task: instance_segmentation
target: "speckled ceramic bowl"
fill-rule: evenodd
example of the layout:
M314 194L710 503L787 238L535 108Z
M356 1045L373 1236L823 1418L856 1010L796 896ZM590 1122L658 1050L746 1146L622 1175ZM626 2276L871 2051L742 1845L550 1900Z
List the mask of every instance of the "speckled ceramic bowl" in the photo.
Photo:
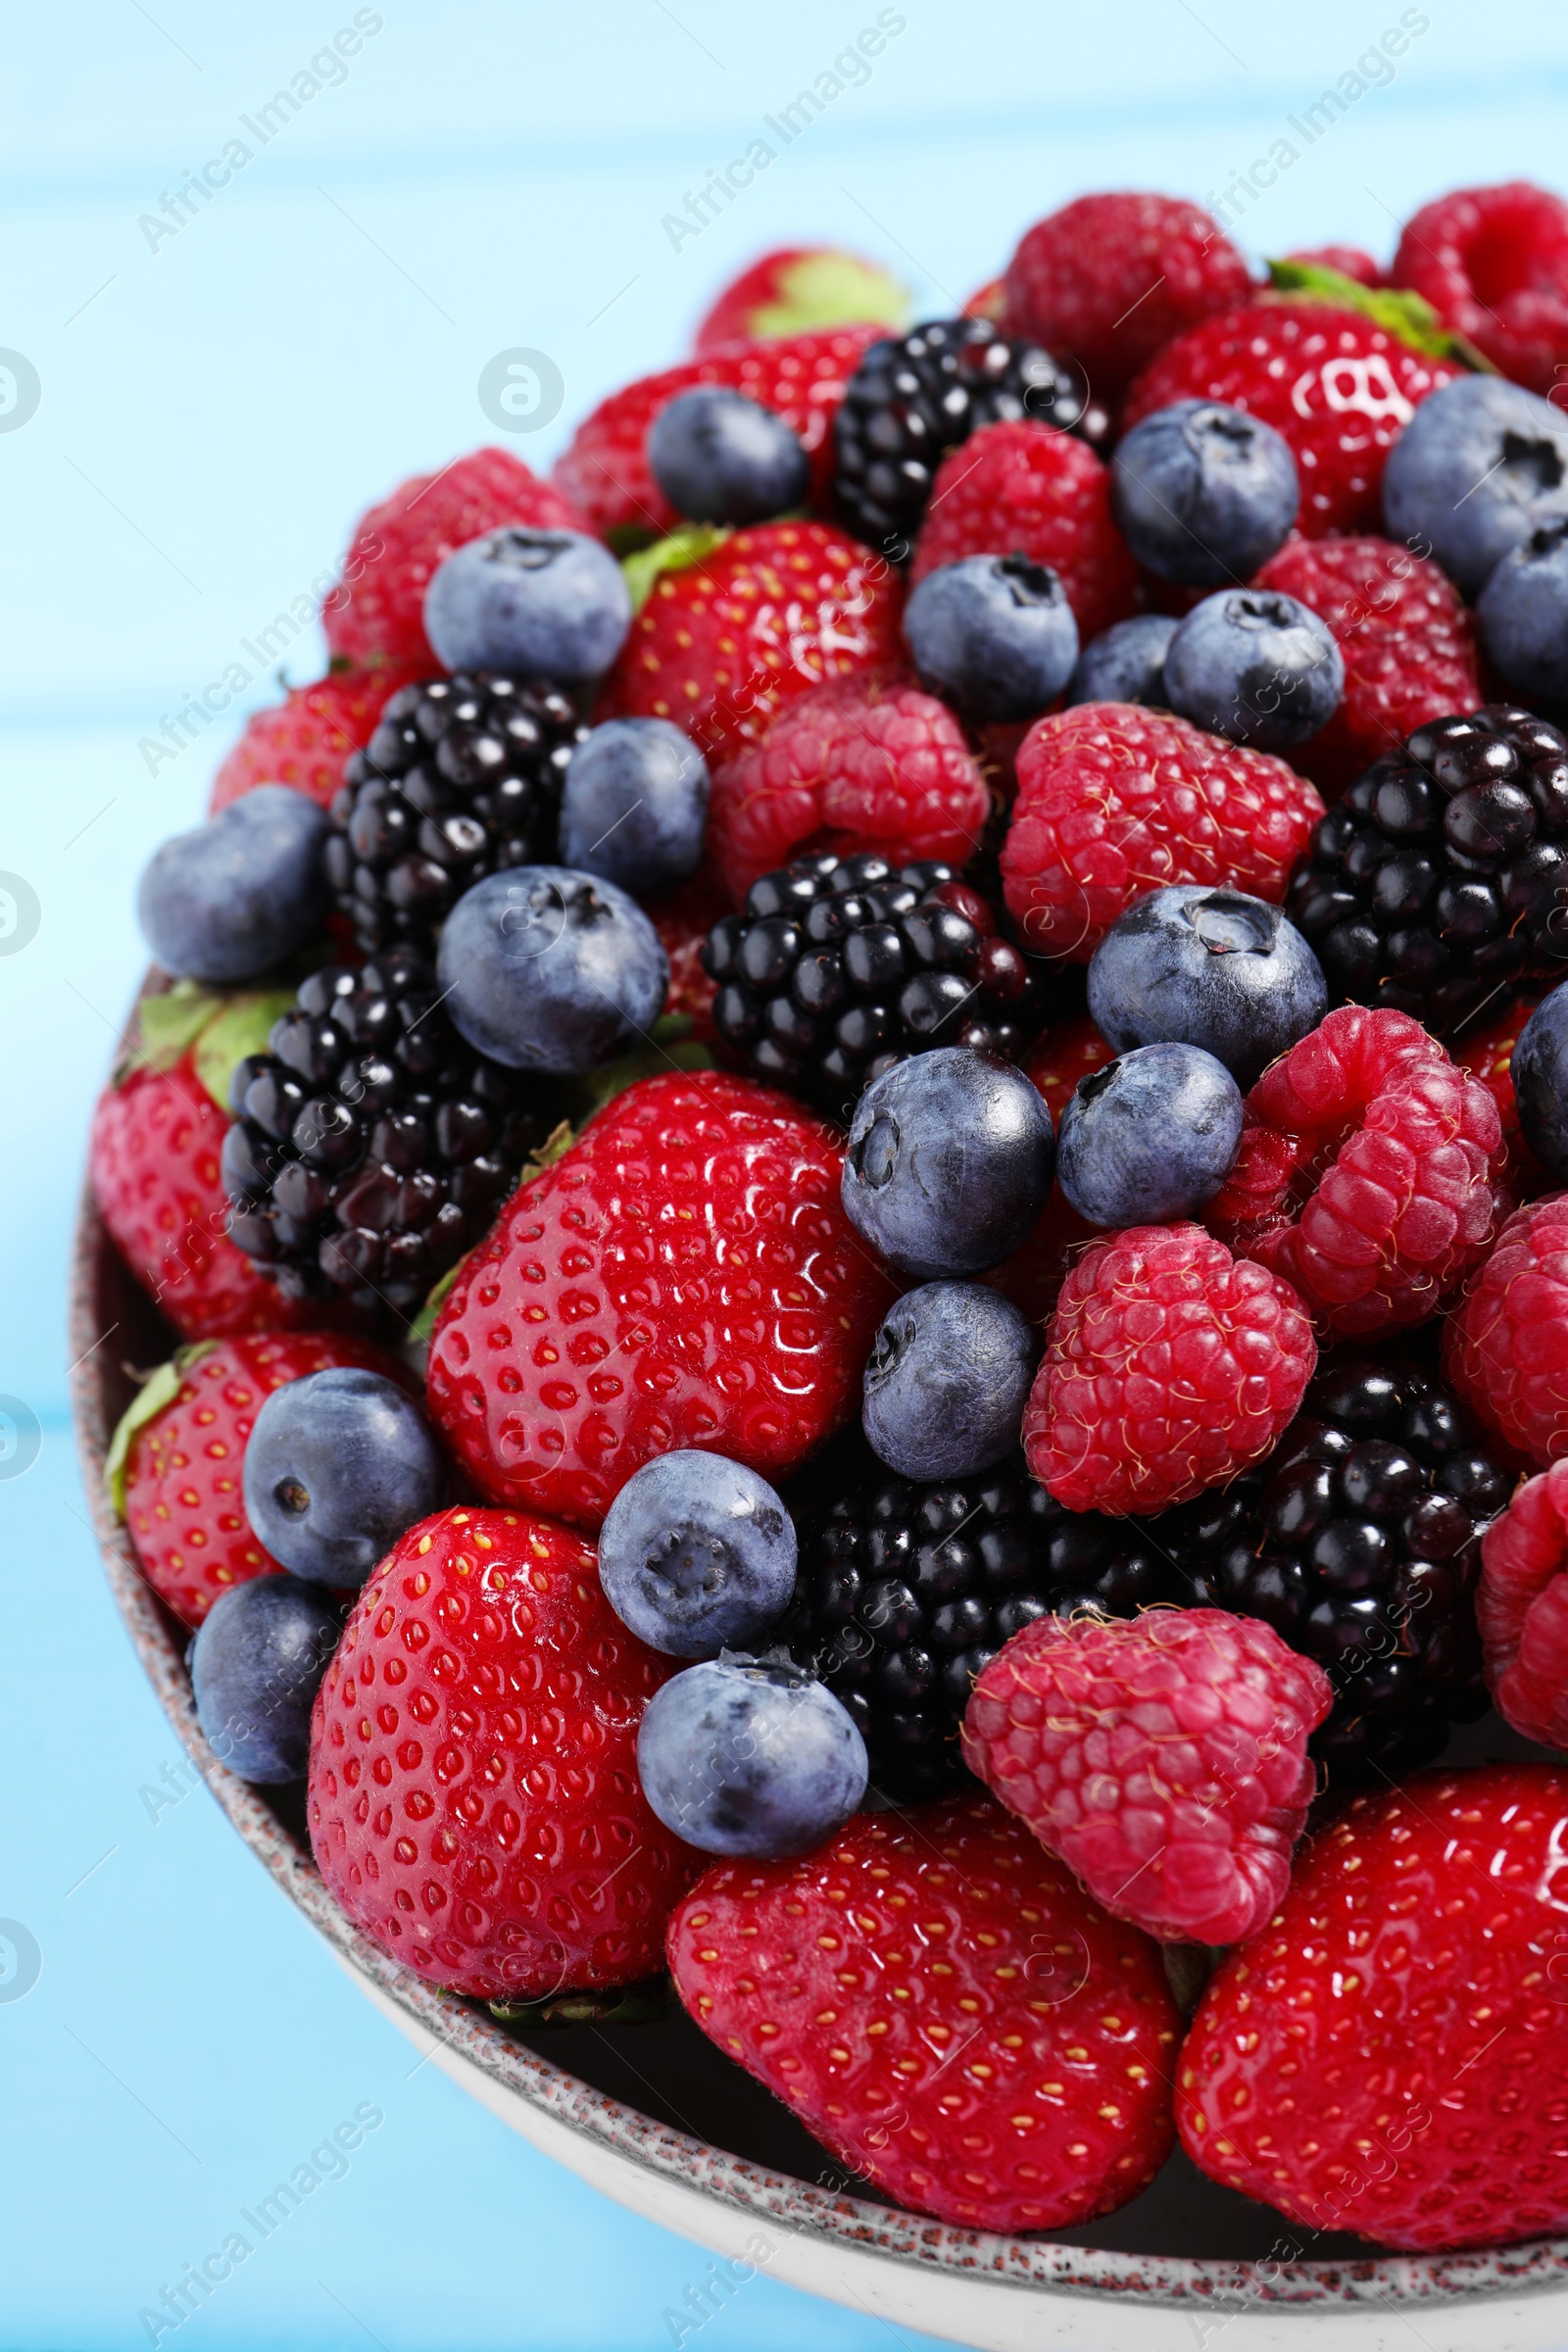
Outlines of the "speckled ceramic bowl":
M311 1859L299 1792L255 1790L223 1768L200 1734L181 1658L188 1638L140 1578L129 1544L104 1502L103 1464L111 1434L133 1390L122 1364L152 1365L172 1352L172 1339L111 1247L89 1195L78 1217L72 1293L73 1394L84 1477L111 1588L138 1655L176 1734L238 1832L373 2003L451 2077L522 2135L610 2196L710 2250L694 2262L694 2285L712 2275L715 2296L732 2292L757 2269L899 2325L996 2352L1070 2344L1076 2352L1248 2352L1309 2341L1363 2352L1538 2352L1568 2345L1568 2240L1544 2241L1490 2255L1379 2259L1349 2235L1320 2238L1312 2260L1280 2260L1288 2225L1262 2208L1206 2181L1178 2154L1143 2197L1078 2236L1018 2238L961 2231L870 2200L768 2094L717 2053L683 2016L613 2032L580 2027L523 2037L493 2021L483 2005L434 1991L361 1936L327 1892Z

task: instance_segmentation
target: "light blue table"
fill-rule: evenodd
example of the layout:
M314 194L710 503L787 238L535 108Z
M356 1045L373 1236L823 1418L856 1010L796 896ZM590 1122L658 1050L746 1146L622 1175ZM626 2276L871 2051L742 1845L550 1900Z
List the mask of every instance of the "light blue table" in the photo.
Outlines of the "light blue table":
M120 1635L83 1520L64 1410L63 1274L86 1118L139 967L130 885L151 846L198 814L229 719L152 773L138 747L332 563L354 513L399 478L491 436L475 393L486 361L516 345L546 350L564 378L564 413L515 448L539 464L605 389L674 358L713 290L767 243L836 238L888 260L938 312L997 270L1025 222L1082 187L1130 183L1219 196L1326 89L1366 85L1243 217L1239 234L1256 254L1347 236L1388 253L1400 216L1443 185L1562 171L1568 25L1544 6L1431 7L1391 83L1356 63L1402 12L1394 2L1263 11L1235 0L1127 0L1117 9L908 0L867 78L832 67L878 8L594 0L585 4L230 8L203 0L85 0L54 10L3 10L0 340L38 370L37 414L0 439L0 722L5 732L0 867L26 877L42 906L36 938L0 961L0 1389L32 1406L46 1431L37 1464L0 1487L0 1911L37 1938L42 1975L23 2000L0 1999L0 2342L10 2352L118 2352L149 2341L138 2315L359 2108L385 2122L164 2344L229 2348L667 2347L702 2255L603 2202L483 2115L370 2013L178 1765L177 1749ZM757 2278L704 2329L704 2352L799 2345L888 2352L889 2329ZM717 221L676 243L663 219L822 74L847 84ZM253 153L173 233L141 225L236 137ZM322 84L293 115L269 103L300 74ZM290 674L311 675L319 654L309 632L291 648ZM358 24L361 43L338 74L332 36Z

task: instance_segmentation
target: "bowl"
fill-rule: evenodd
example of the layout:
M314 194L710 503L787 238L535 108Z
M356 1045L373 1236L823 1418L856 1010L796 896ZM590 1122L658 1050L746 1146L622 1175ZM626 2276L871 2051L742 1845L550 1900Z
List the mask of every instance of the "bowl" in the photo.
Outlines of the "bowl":
M1348 2233L1311 2234L1200 2176L1179 2151L1137 2200L1090 2229L1023 2237L964 2230L896 2209L836 2163L763 2088L721 2056L681 2013L639 2026L518 2030L496 2021L483 2003L437 1991L375 1948L337 1906L311 1860L302 1788L256 1789L227 1771L200 1734L183 1661L188 1635L141 1578L129 1541L105 1501L104 1456L134 1386L123 1365L162 1362L177 1343L110 1243L88 1189L76 1221L70 1303L73 1407L89 1505L112 1592L141 1664L180 1741L240 1836L369 2000L430 2060L527 2140L613 2199L716 2256L701 2288L716 2310L757 2270L891 2323L992 2352L1033 2352L1053 2342L1089 2352L1262 2352L1309 2341L1315 2352L1408 2352L1412 2333L1427 2352L1470 2352L1484 2330L1493 2352L1532 2352L1568 2341L1568 2238L1460 2255L1385 2256Z

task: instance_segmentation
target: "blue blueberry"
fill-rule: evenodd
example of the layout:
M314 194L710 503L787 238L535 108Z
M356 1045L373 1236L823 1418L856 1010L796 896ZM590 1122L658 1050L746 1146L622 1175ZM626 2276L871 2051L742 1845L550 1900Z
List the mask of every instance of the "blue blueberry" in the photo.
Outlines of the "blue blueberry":
M266 973L292 956L316 934L332 902L324 864L324 846L331 829L326 813L304 795L277 783L257 786L207 823L163 843L142 872L137 895L137 918L154 957L167 973L214 985L235 983Z
M1542 1164L1558 1183L1568 1183L1568 983L1547 994L1531 1015L1515 1044L1510 1065L1521 1134Z
M1175 617L1146 612L1112 625L1090 642L1081 655L1068 685L1065 699L1068 707L1098 700L1168 708L1164 677L1164 659L1179 623Z
M1020 555L984 555L965 558L930 572L913 590L905 609L903 633L921 683L974 718L999 721L1030 718L1045 710L1068 683L1079 654L1077 624L1056 572Z
M803 443L779 416L731 388L707 384L678 395L658 415L647 436L647 457L657 484L675 511L692 521L746 526L804 504L809 488L809 463Z
M1022 1312L1001 1294L977 1283L938 1282L910 1291L896 1303L881 1325L864 1374L862 1424L867 1441L880 1459L901 1476L919 1482L963 1477L999 1462L1016 1445L1039 1352L1031 1328Z
M1235 890L1183 883L1156 890L1134 904L1107 932L1090 960L1088 1006L1099 1030L1116 1052L1166 1041L1199 1047L1222 1061L1243 1088L1250 1087L1268 1063L1317 1026L1329 1007L1326 981L1315 954L1278 907Z
M247 1515L260 1542L294 1575L341 1587L362 1586L404 1531L439 1508L445 1495L445 1473L439 1449L420 1406L397 1384L369 1369L338 1366L308 1375L269 1394L258 1412L244 1455L243 1492Z
M941 1048L900 1062L866 1088L856 1104L840 1186L846 1210L859 1234L895 1265L925 1280L969 1276L996 1266L1027 1238L1050 1195L1055 1152L1050 1114L1037 1089L1017 1068L968 1047Z
M560 819L560 856L572 867L608 880L642 900L655 897L688 879L702 860L710 789L709 768L695 744L670 720L629 716L604 721L574 750L565 773Z
M712 1657L726 1647L745 1648L772 1627L793 1598L798 1544L792 1517L773 1489L752 1469L713 1453L684 1448L660 1456L635 1473L612 1501L599 1539L599 1571L606 1596L621 1620L645 1642L663 1653L689 1658Z
M477 671L565 686L595 679L611 667L630 627L631 602L621 567L604 546L584 533L508 525L460 547L437 567L424 594L423 618L429 643L448 671Z
M1220 1188L1234 1160L1243 1129L1243 1097L1234 1077L1213 1055L1188 1044L1162 1043L1136 1048L1079 1083L1061 1117L1056 1180L1070 1204L1092 1224L1121 1229L1191 1215Z
M777 1651L760 1659L734 1653L689 1668L662 1687L646 1708L639 1732L636 1760L643 1789L655 1813L676 1836L710 1853L766 1858L807 1852L834 1834L858 1808L867 1785L867 1757L860 1732L838 1700L806 1671Z
M1273 427L1236 408L1191 397L1146 416L1119 441L1112 462L1112 506L1119 528L1137 560L1159 577L1197 587L1244 582L1285 542L1300 503L1298 477L1291 448Z
M1477 595L1500 560L1544 525L1568 515L1568 421L1548 401L1501 377L1477 373L1459 377L1422 400L1389 454L1382 480L1383 511L1391 535L1434 557L1468 598Z
M342 1631L342 1617L317 1585L286 1575L268 1575L246 1582L221 1594L197 1632L189 1652L193 1691L200 1727L217 1757L240 1777L253 1783L277 1784L303 1779L308 1765L313 1702Z
M1171 710L1207 730L1265 753L1287 749L1315 734L1333 714L1344 691L1344 658L1327 624L1299 601L1275 591L1237 588L1206 598L1182 620L1166 654L1165 679Z
M1538 528L1496 564L1480 595L1476 612L1484 647L1499 673L1516 691L1561 702L1568 701L1568 517Z
M437 969L448 1012L458 1030L477 1051L511 1067L561 1074L585 1074L645 1038L662 1008L668 984L668 960L651 921L634 900L612 883L589 874L556 866L524 866L498 872L479 882L460 900L442 929Z

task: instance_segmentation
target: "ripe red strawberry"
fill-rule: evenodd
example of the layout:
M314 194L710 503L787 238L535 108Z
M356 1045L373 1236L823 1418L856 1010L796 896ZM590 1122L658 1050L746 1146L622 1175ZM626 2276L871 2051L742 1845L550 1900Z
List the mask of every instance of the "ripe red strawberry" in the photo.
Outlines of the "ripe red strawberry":
M1472 1277L1459 1307L1446 1320L1443 1358L1447 1378L1485 1425L1498 1434L1521 1459L1542 1470L1568 1453L1568 1194L1558 1193L1518 1209L1503 1225L1494 1246Z
M1230 886L1277 904L1323 809L1317 792L1282 760L1222 741L1177 717L1125 705L1090 703L1042 718L1031 728L1017 754L1018 792L1001 860L1007 905L1034 952L1087 963L1105 931L1136 899L1166 883L1199 882Z
M901 658L902 582L883 559L828 524L803 521L767 524L734 532L697 559L659 572L608 682L608 708L620 714L664 717L682 726L713 764L761 737L775 711L825 678L885 666Z
M992 807L986 782L954 713L906 672L887 670L826 680L783 707L762 737L715 771L710 814L709 848L737 903L760 875L777 869L808 847L841 853L874 850L899 865L929 858L965 865L977 851Z
M426 641L422 617L423 595L433 571L455 549L504 524L557 529L588 528L570 500L506 450L484 447L455 461L435 474L412 476L359 520L344 561L340 584L322 610L322 624L331 655L364 666L378 661L404 664L416 675L429 677L443 671Z
M1495 1180L1502 1166L1501 1132L1495 1102L1485 1086L1454 1066L1444 1050L1411 1015L1348 1004L1330 1012L1317 1029L1274 1062L1248 1095L1242 1142L1226 1183L1205 1207L1205 1221L1232 1246L1290 1281L1319 1324L1336 1333L1369 1337L1417 1324L1436 1312L1492 1242L1497 1211Z
M1005 278L1000 276L987 281L968 297L962 307L961 316L987 318L1001 324L1005 320Z
M1502 373L1542 394L1552 395L1563 380L1562 366L1568 362L1568 203L1554 193L1522 180L1490 187L1450 191L1418 210L1404 228L1390 274L1392 283L1422 295L1449 328L1467 337Z
M1081 364L1099 394L1114 394L1168 341L1209 315L1246 299L1250 281L1245 260L1207 213L1186 200L1152 194L1109 192L1081 196L1028 229L1004 274L1008 328Z
M1155 1513L1227 1481L1270 1449L1298 1409L1317 1357L1309 1322L1289 1283L1233 1255L1195 1224L1128 1228L1090 1246L1067 1271L1023 1420L1023 1446L1031 1473L1067 1508L1123 1515Z
M262 783L283 783L327 808L343 781L343 764L350 752L367 746L387 698L419 673L396 663L380 663L370 669L333 668L323 679L288 690L284 702L254 712L214 778L208 809L214 815Z
M593 1547L560 1528L514 1513L456 1507L420 1523L403 1536L361 1593L316 1700L308 1786L312 1846L326 1885L353 1920L384 1952L437 1984L476 1996L529 2001L563 1990L631 1983L659 1969L668 1912L700 1859L662 1826L643 1796L635 1767L636 1735L645 1704L675 1668L629 1634L603 1598Z
M910 570L911 585L941 565L977 554L1023 554L1057 571L1084 643L1135 610L1138 571L1110 514L1110 471L1083 441L1036 423L1004 421L984 426L947 455L938 470Z
M1482 1538L1483 1572L1476 1597L1477 1622L1483 1642L1487 1682L1497 1709L1520 1735L1559 1750L1568 1748L1568 1463L1558 1461L1547 1471L1524 1482Z
M1244 1940L1267 1922L1289 1884L1291 1855L1316 1788L1306 1740L1333 1705L1333 1690L1322 1668L1289 1648L1273 1628L1255 1619L1202 1608L1151 1610L1132 1620L1043 1616L1014 1636L980 1673L961 1728L964 1761L1108 1910L1162 1939L1223 1945Z
M862 1366L893 1288L857 1240L840 1202L842 1142L795 1102L738 1078L708 1072L645 1080L611 1102L559 1162L521 1189L465 1266L437 1320L429 1353L429 1407L467 1475L485 1495L595 1529L624 1481L653 1456L680 1446L721 1451L773 1479L797 1465L858 1407Z
M1032 1323L1043 1326L1054 1310L1066 1273L1089 1244L1102 1238L1102 1232L1078 1214L1057 1186L1053 1191L1032 1234L1019 1250L982 1280L1011 1299ZM1090 1076L1115 1057L1112 1050L1087 1015L1052 1026L1021 1064L1047 1103L1054 1127L1059 1128L1061 1117L1080 1078Z
M699 383L728 385L780 415L802 440L812 461L813 495L820 500L828 491L834 460L832 420L861 356L882 330L860 323L722 349L640 379L609 397L583 420L555 468L553 478L600 534L615 544L642 544L673 529L679 519L655 482L645 454L650 425L672 398Z
M1137 1931L1110 1921L1022 1829L988 1798L967 1797L905 1813L861 1814L817 1852L796 1860L728 1863L710 1869L675 1911L668 1933L668 1959L682 2002L704 2032L784 2102L842 2162L905 2206L972 2230L1054 2229L1116 2209L1151 2181L1170 2147L1168 2070L1176 2021L1156 1951Z
M1418 1775L1399 1788L1356 1798L1312 1843L1270 1929L1223 1962L1207 1986L1181 2053L1177 2109L1179 2133L1192 2160L1214 2180L1269 2203L1313 2231L1349 2229L1382 2245L1422 2250L1498 2244L1559 2232L1568 2221L1568 2034L1564 2028L1562 1880L1568 1772L1518 1763Z
M826 247L789 248L766 253L728 284L702 318L692 348L701 356L730 344L769 340L863 322L889 331L901 327L908 316L908 293L886 270L839 248Z
M1298 529L1308 539L1380 529L1380 484L1386 455L1422 399L1463 370L1445 361L1425 356L1359 313L1310 301L1287 300L1252 304L1206 320L1164 348L1130 389L1124 422L1130 426L1152 412L1190 396L1220 401L1259 416L1279 430L1296 455L1301 490Z
M243 1458L256 1414L268 1394L315 1372L337 1366L363 1367L400 1378L397 1362L348 1336L317 1331L286 1331L235 1337L183 1349L150 1377L118 1428L105 1467L109 1490L150 1585L185 1624L199 1626L217 1599L235 1584L281 1570L251 1530L242 1494Z
M1375 759L1433 717L1475 710L1482 704L1473 622L1454 588L1437 564L1380 537L1290 540L1261 569L1254 584L1295 597L1325 620L1340 647L1346 667L1342 703L1324 728L1296 749L1294 761L1326 791L1342 791Z

